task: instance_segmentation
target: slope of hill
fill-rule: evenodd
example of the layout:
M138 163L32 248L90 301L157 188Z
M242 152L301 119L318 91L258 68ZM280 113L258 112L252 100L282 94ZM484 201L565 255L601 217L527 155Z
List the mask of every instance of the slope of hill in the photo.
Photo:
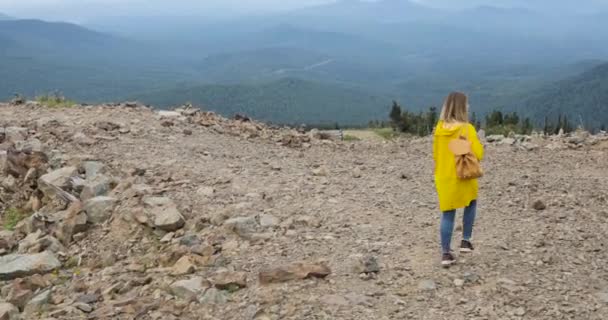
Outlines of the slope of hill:
M608 222L605 142L576 149L551 147L568 140L531 138L539 146L528 151L504 144L488 144L484 167L488 168L480 189L480 216L474 226L475 253L458 255L458 263L446 270L440 266L439 221L430 138L398 138L393 144L382 141L339 142L309 138L310 147L281 143L309 137L287 129L273 129L255 122L230 121L187 110L182 117L168 116L143 108L95 106L69 109L0 104L0 130L7 130L0 143L0 157L10 159L12 178L0 171L0 281L3 319L222 320L314 319L351 320L419 319L604 320L608 311L606 228ZM43 152L17 153L7 148L13 143ZM460 232L455 232L452 248L459 248ZM41 208L33 215L29 207Z
M603 125L608 125L608 91L608 62L594 68L579 75L546 86L539 90L532 92L525 96L521 100L522 113L531 113L538 123L542 123L545 117L549 117L550 121L556 121L559 114L564 114L570 117L571 122L578 124L582 123L589 128L597 128Z
M356 90L333 85L287 78L264 84L240 85L210 85L161 91L137 95L132 98L146 103L163 107L175 106L187 102L193 103L228 116L238 113L244 113L257 119L278 123L310 123L317 124L322 123L365 124L372 119L384 119L390 105L390 99Z

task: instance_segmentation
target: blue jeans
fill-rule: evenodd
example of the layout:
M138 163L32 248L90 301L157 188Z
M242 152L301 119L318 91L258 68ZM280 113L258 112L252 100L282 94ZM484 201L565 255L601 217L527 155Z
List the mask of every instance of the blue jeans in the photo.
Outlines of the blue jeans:
M442 249L443 253L449 253L451 250L451 241L453 233L456 210L450 210L452 211L447 211L442 214L440 231L441 235L441 241ZM476 215L476 211L477 201L474 199L464 211L463 222L463 239L468 241L472 238L473 227Z

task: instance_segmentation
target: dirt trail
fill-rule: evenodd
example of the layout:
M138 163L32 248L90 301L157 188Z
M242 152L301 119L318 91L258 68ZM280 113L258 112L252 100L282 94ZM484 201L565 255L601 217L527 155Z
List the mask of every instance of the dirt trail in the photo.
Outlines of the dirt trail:
M143 273L154 277L150 285L134 288L137 298L159 304L137 319L603 319L608 312L608 183L608 154L600 148L524 151L510 146L487 145L486 175L480 182L479 212L473 240L478 250L472 256L460 256L458 264L447 270L439 267L438 214L432 176L431 140L427 138L388 142L371 140L349 143L314 143L311 148L289 148L268 140L229 135L194 123L180 122L165 127L154 112L123 108L52 109L0 106L0 123L21 126L47 119L57 123L38 129L36 134L68 163L80 156L104 162L120 176L138 169L146 172L140 179L152 187L165 189L162 195L173 199L186 219L185 229L203 238L222 237L221 259L186 276L176 277L150 267ZM99 225L88 231L85 239L70 246L70 253L85 252L85 278L74 276L64 284L55 284L57 293L68 297L77 278L93 287L93 283L106 281L110 272L170 255L174 247L158 242L165 234L144 232L142 227L119 217L130 212L117 210L106 236ZM225 302L214 304L185 303L164 290L175 281L197 275L207 278L221 270L246 272L248 287L229 293ZM333 272L325 279L308 279L263 286L256 280L260 270L299 261L325 261ZM258 239L245 239L207 221L201 230L194 229L196 222L213 220L216 216L243 217L267 214L279 220ZM361 255L375 258L380 266L378 274L362 275L352 270ZM103 121L118 123L125 133L92 130ZM104 267L93 267L95 260L114 253L121 257ZM72 138L78 131L96 139L92 145L78 143ZM540 199L548 208L537 212L530 203ZM92 305L98 310L104 307L103 300ZM457 246L461 238L458 231L452 245ZM95 255L83 248L94 245ZM129 318L126 313L113 318Z

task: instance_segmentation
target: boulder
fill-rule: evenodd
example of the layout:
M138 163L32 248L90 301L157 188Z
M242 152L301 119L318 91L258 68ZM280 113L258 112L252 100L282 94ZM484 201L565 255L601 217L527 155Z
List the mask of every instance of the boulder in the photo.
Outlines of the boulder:
M175 231L183 227L185 223L185 219L179 211L175 203L171 199L164 197L158 197L148 196L143 199L144 206L144 213L150 219L147 219L148 223L152 222L152 226L168 232Z
M23 277L35 274L42 274L50 272L62 266L61 264L54 254L47 251L44 252L35 254L12 254L4 256L0 256L0 280L10 280L16 278Z
M98 175L86 180L83 188L80 194L80 198L82 201L86 201L92 198L100 196L106 196L111 189L112 180L104 175Z
M97 175L102 174L107 172L107 167L102 163L98 161L84 161L83 165L85 172L86 178L87 180L95 178Z
M59 169L46 174L39 178L38 182L39 188L46 196L50 197L54 197L56 194L56 190L50 186L54 186L61 189L65 189L70 187L70 179L73 177L78 175L78 168L69 166Z
M114 198L105 196L100 196L87 200L84 204L84 210L86 213L88 221L95 224L103 223L111 217L118 201Z

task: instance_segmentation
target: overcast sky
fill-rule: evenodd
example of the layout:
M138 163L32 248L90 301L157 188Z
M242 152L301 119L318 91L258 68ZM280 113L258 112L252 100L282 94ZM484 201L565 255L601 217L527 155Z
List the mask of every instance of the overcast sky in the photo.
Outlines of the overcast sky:
M85 20L92 16L149 15L215 15L223 13L224 15L265 12L271 10L284 10L330 2L335 0L0 0L0 12L19 17L32 17L50 20L67 20L74 21ZM600 5L608 5L608 0L411 0L419 3L437 7L452 8L461 8L482 5L492 5L510 7L546 8L558 11L569 10L577 10L581 8L594 8Z

